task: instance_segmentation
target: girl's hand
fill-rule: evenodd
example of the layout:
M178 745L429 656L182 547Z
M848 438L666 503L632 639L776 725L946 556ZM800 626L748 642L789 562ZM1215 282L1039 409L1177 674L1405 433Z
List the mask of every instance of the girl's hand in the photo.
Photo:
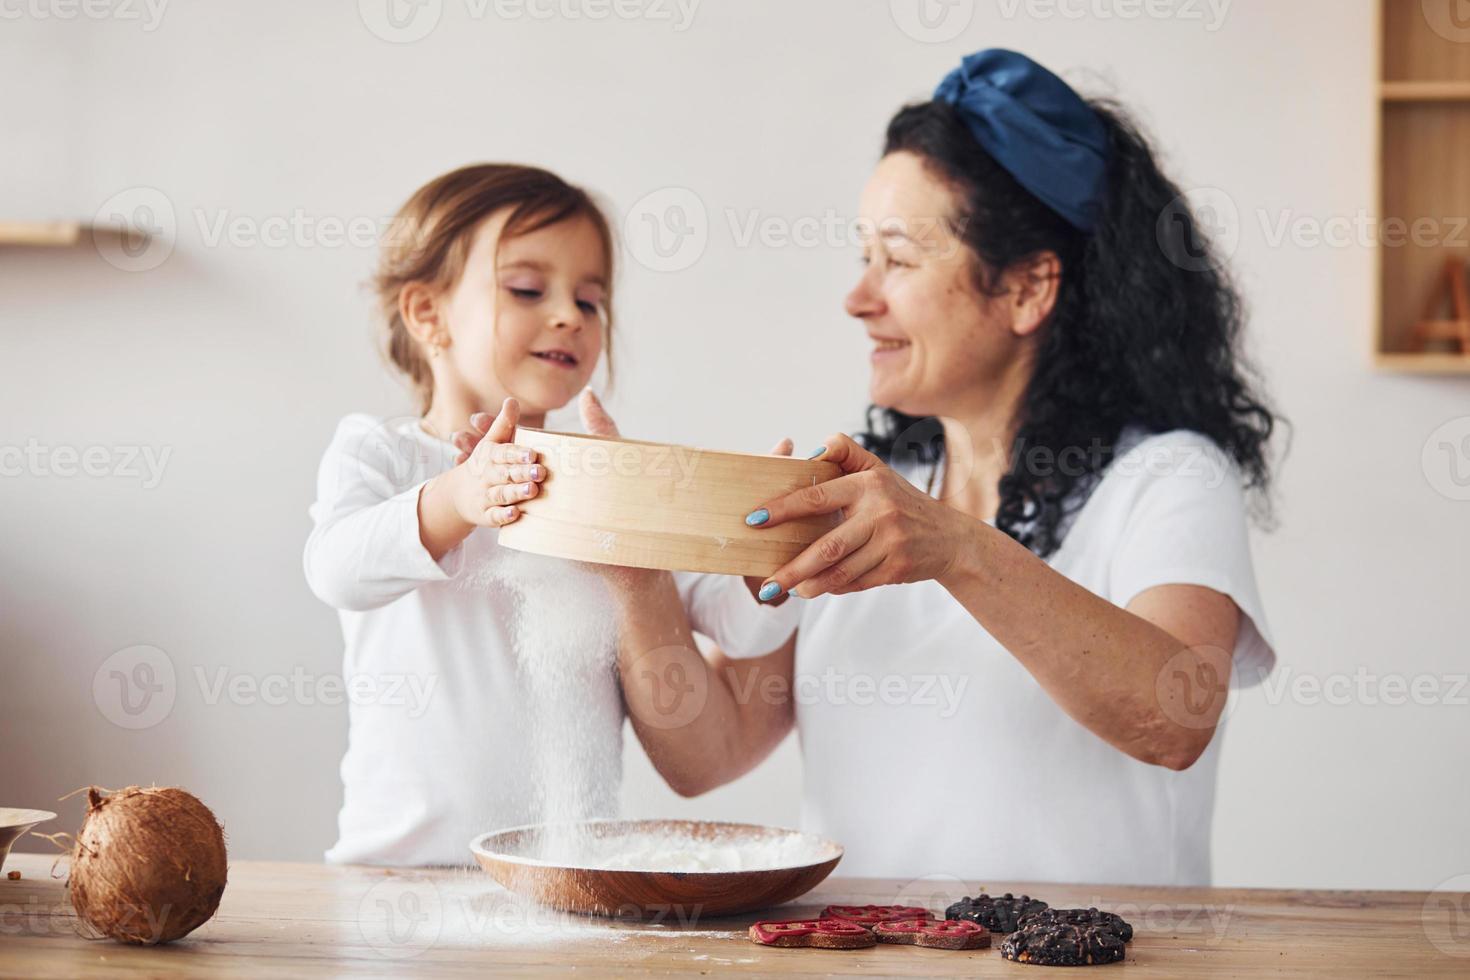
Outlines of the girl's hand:
M844 594L883 585L941 578L955 566L961 541L965 540L964 515L914 488L909 482L845 434L827 439L823 450L814 457L837 463L845 474L828 482L806 487L765 504L746 516L746 523L757 528L773 527L793 519L842 511L845 520L766 580L757 596L768 602L789 591L808 599L825 593Z
M589 434L615 437L619 435L618 428L593 391L587 387L579 397L579 410L583 424ZM462 463L466 461L489 433L497 418L487 413L476 413L470 417L467 429L458 430L451 436L451 443L461 451L455 463ZM507 399L508 404L515 399ZM514 421L510 430L514 431Z
M478 412L470 417L468 428L456 431L450 441L459 451L456 472L466 472L455 493L456 509L465 520L472 523L499 526L515 520L520 514L517 504L536 496L547 473L545 465L533 463L536 452L527 448L510 444L519 416L518 401L508 397L498 416ZM590 388L583 391L579 400L579 409L585 429L593 435L618 436L618 428ZM470 516L478 506L481 516Z
M499 414L485 424L468 451L463 450L451 475L451 496L456 513L467 523L482 526L504 526L519 517L518 503L536 496L546 473L545 467L534 462L536 455L532 449L511 444L519 416L519 404L514 398L507 398ZM453 444L460 446L460 433L456 433ZM475 418L490 419L487 413L479 413Z

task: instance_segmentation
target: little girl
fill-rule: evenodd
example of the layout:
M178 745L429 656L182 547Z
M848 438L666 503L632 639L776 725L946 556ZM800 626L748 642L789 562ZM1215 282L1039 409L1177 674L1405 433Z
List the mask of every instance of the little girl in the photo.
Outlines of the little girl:
M387 354L418 394L420 415L386 420L356 413L343 418L321 462L303 566L315 595L339 611L346 646L344 674L349 695L349 744L340 769L345 789L337 843L326 853L329 861L411 865L467 863L469 840L478 833L538 820L537 787L527 764L537 727L574 722L591 747L566 760L565 779L580 786L620 779L624 706L612 662L539 704L516 659L514 561L497 543L498 528L518 518L518 503L535 496L546 471L532 453L510 442L517 424L541 426L548 411L565 406L585 388L610 338L613 238L607 219L587 193L543 169L483 163L445 174L416 191L396 217L383 248L375 285L386 329ZM767 613L738 578L682 576L679 590L692 624L728 650L754 655L780 644ZM464 455L444 437L486 411L496 413L474 454ZM548 571L564 584L588 580L576 566L547 559L532 582L516 581L517 589L546 588ZM584 418L605 418L590 391L583 399Z

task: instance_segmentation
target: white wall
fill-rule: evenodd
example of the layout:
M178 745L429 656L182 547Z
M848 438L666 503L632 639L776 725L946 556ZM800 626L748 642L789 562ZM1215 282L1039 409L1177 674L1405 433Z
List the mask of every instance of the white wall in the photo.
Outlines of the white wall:
M309 595L298 567L316 461L336 418L350 410L401 412L408 402L377 361L363 282L374 254L309 231L281 247L211 239L218 220L385 218L423 179L469 160L537 161L603 191L618 215L661 187L690 188L706 210L707 250L686 270L657 273L629 257L620 280L621 375L612 404L627 433L727 448L762 449L785 433L804 446L857 420L865 389L865 348L839 304L856 266L848 249L737 243L748 218L850 217L890 112L926 91L966 51L995 44L1025 49L1091 91L1116 91L1154 130L1182 184L1221 188L1241 215L1235 261L1253 309L1251 343L1295 432L1279 485L1280 531L1257 541L1258 568L1283 664L1296 674L1464 675L1470 504L1435 492L1420 452L1437 425L1470 412L1470 382L1376 374L1366 367L1375 269L1369 248L1274 244L1267 232L1284 215L1320 220L1373 209L1373 12L1367 0L1238 0L1203 18L1121 19L1127 3L1071 3L1076 19L1024 1L937 6L971 22L952 40L923 44L898 28L905 3L702 0L686 30L662 20L509 19L469 0L443 0L439 24L417 43L390 43L369 32L354 5L269 2L165 6L160 21L37 18L35 6L8 5L0 41L0 216L91 216L118 192L130 212L154 187L178 221L171 256L151 272L122 271L90 249L0 251L0 446L143 447L172 454L156 487L128 475L64 477L64 460L0 480L1 804L43 806L77 785L159 781L189 786L222 814L236 857L314 859L333 837L345 716L337 705L208 702L195 674L257 677L337 670L340 642L334 615ZM1460 705L1314 704L1254 691L1235 709L1223 758L1216 837L1217 880L1250 885L1429 887L1470 869L1464 814L1470 810L1470 710ZM631 811L795 822L800 774L794 743L741 783L691 802L664 789L631 740L625 795ZM112 653L138 643L165 650L178 672L172 713L149 729L116 727L94 701L93 675Z

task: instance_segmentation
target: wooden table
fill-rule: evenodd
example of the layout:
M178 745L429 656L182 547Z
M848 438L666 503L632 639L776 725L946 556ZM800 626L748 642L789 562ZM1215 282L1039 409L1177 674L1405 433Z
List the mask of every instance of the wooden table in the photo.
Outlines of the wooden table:
M526 907L477 870L396 870L242 861L233 863L224 899L215 918L182 941L164 947L134 947L83 938L49 856L14 854L5 869L22 871L21 881L0 880L0 975L42 977L101 975L295 977L317 972L337 975L472 976L578 972L589 976L723 973L1045 977L1054 973L1004 961L996 949L957 953L902 947L841 951L766 948L747 941L744 928L758 917L650 924L592 919ZM1098 968L1131 976L1215 977L1254 973L1293 977L1352 976L1470 976L1470 896L1463 893L1336 892L1027 885L988 881L989 891L1028 891L1057 905L1092 904L1122 912L1138 930L1125 963ZM891 903L902 897L939 907L966 889L960 882L832 878L798 903L761 917L796 917L812 914L828 903Z

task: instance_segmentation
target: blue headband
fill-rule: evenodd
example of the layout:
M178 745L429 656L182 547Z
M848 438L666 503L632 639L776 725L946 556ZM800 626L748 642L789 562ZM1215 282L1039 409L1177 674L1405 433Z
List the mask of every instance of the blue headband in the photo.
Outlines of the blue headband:
M1073 89L1051 72L1022 54L1002 49L988 49L964 57L960 67L950 72L935 90L934 99L955 105L980 145L1027 190L1080 231L1092 231L1104 196L1108 154L1108 133L1101 119Z

